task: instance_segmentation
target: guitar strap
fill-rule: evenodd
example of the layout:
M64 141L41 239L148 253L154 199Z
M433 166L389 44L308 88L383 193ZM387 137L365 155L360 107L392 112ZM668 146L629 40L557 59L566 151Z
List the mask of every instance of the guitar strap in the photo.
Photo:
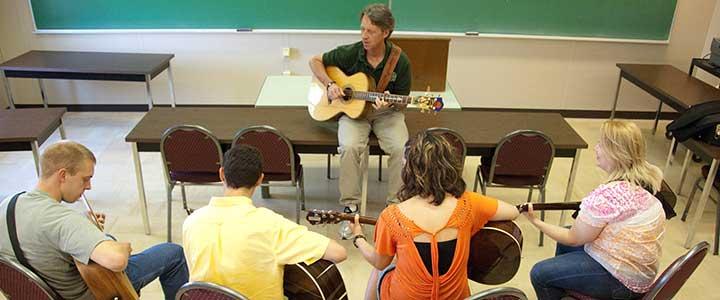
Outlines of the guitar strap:
M17 235L15 217L15 209L17 200L19 196L26 192L20 192L12 197L8 205L6 215L7 226L10 240L12 245L13 251L18 262L30 270L35 274L39 276L39 272L31 266L24 255L24 253L20 247Z
M393 72L399 59L402 49L396 45L393 44L390 55L387 60L382 73L381 77L377 86L376 87L376 92L383 93L387 87L390 81Z

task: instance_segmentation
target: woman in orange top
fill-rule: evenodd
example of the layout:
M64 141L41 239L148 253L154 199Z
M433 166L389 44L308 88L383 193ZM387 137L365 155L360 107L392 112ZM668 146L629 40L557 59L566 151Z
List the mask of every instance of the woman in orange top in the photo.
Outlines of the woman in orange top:
M462 299L470 295L467 276L470 238L490 220L513 220L520 214L515 207L504 202L474 193L465 191L466 185L462 177L463 163L449 142L440 135L423 132L408 141L405 148L405 160L402 172L403 185L398 193L399 204L391 205L382 211L375 228L375 247L369 244L362 233L362 228L357 220L353 226L354 242L364 257L374 268L366 292L366 299L376 299L378 290L381 299ZM377 289L379 273L383 270L381 286ZM395 257L396 268L388 267Z

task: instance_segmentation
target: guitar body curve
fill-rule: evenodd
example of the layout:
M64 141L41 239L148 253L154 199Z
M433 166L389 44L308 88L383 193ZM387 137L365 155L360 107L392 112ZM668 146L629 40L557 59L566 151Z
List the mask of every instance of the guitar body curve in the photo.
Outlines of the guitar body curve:
M512 279L518 271L520 265L523 241L522 232L515 222L511 221L490 221L479 231L473 235L470 244L470 253L468 261L468 277L469 279L482 284L495 285L504 283Z
M75 263L81 276L91 292L96 299L108 299L131 300L139 299L139 296L134 289L125 272L114 272L92 261L90 261L87 265L77 261Z
M334 119L344 114L353 119L364 118L372 107L369 102L359 99L350 98L346 100L337 100L329 101L327 94L327 90L319 81L314 81L311 86L308 96L308 109L312 118L318 121L325 121ZM327 75L344 91L372 91L375 82L364 73L357 73L350 76L345 75L339 68L332 66L326 68Z
M322 300L332 300L347 299L347 294L343 279L341 274L334 263L322 259L310 265L302 263L291 265L286 265L284 271L284 294L291 300L295 299Z

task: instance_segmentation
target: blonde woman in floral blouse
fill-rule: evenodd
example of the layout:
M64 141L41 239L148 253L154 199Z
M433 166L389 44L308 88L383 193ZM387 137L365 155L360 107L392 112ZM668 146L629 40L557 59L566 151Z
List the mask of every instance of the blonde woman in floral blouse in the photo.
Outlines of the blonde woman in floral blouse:
M573 226L569 229L545 223L535 217L531 207L526 216L533 225L558 242L555 257L538 262L531 270L531 280L538 299L561 299L569 289L599 299L636 299L649 290L657 274L661 252L661 242L664 232L665 215L661 203L652 195L661 188L662 174L659 168L647 163L645 142L637 125L626 121L607 121L602 125L600 139L595 148L597 165L608 174L608 179L583 199L580 212Z

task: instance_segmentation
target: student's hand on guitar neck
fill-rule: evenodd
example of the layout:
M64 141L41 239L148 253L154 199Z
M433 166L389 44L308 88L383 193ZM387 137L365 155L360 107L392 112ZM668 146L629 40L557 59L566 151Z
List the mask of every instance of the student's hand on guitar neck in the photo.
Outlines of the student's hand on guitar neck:
M362 225L360 225L359 220L359 214L355 214L354 221L351 226L352 226L352 230L353 236L359 235L363 234Z
M535 224L535 223L538 219L535 217L534 212L533 205L532 203L529 203L525 204L527 207L527 211L525 211L522 213L531 223Z

